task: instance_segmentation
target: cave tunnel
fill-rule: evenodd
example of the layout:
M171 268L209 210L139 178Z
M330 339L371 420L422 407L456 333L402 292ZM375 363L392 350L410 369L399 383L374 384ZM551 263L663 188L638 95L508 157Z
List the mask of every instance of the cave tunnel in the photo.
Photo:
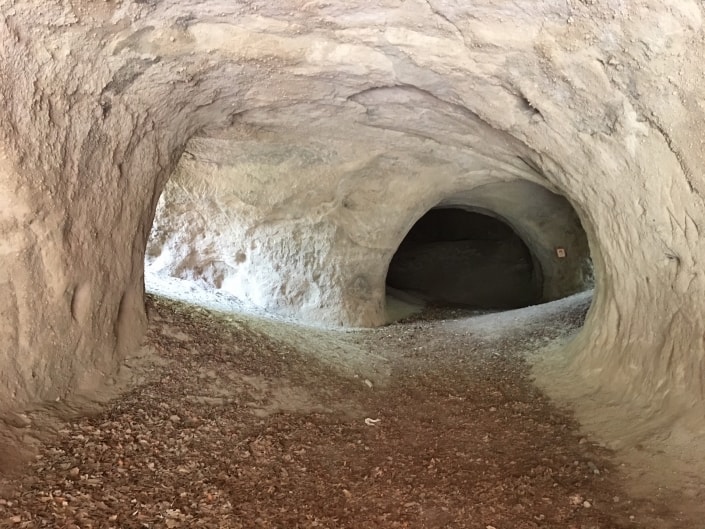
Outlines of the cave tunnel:
M557 300L592 288L594 284L592 259L586 233L576 210L565 197L537 184L523 180L489 183L454 193L429 208L421 209L402 234L387 268L386 285L388 301L395 309L399 301L419 307L424 305L463 308L474 310L511 310Z
M145 280L156 275L177 293L221 299L297 324L293 350L302 335L316 336L324 360L350 367L342 371L365 392L374 388L352 411L360 420L396 381L410 381L397 365L406 350L384 362L375 354L357 355L357 347L389 340L395 329L372 330L363 341L355 330L385 325L388 289L433 296L431 302L500 309L556 301L596 286L585 324L549 352L528 359L539 387L560 404L573 405L586 431L602 431L606 447L644 446L640 460L660 453L660 442L672 442L674 452L705 462L705 244L705 150L705 85L700 82L705 44L705 3L692 1L604 2L479 2L273 2L175 1L77 2L0 0L0 300L0 421L13 426L23 447L41 438L25 430L38 413L85 391L117 391L129 367L149 353L143 346L151 316L145 308ZM431 343L437 330L495 337L492 318L511 322L542 311L530 308L512 313L480 315L475 321L413 327ZM167 434L190 424L186 415L172 425L166 409L141 413ZM397 416L380 413L379 438L394 446ZM211 389L224 404L248 407L249 388L222 400L223 379ZM330 328L352 330L353 349L329 345ZM348 419L322 389L311 385L311 394L325 396L319 408ZM480 406L448 419L454 435ZM64 488L67 467L85 471L63 458L54 489ZM696 480L685 489L700 501L705 491ZM659 475L655 483L692 466L687 462ZM265 366L261 373L276 373L271 394L287 377ZM186 370L172 380L196 380L199 372ZM231 348L238 355L249 342L249 334ZM0 526L13 515L4 504L0 510ZM551 304L558 315L570 302ZM118 475L111 466L94 475ZM148 371L158 376L169 360ZM196 351L185 340L178 350ZM409 453L427 453L411 443Z
M510 309L523 307L538 303L542 299L540 267L524 242L507 223L488 214L459 208L441 207L430 210L414 225L402 242L391 261L387 277L387 287L415 296L430 304L466 307L476 309Z

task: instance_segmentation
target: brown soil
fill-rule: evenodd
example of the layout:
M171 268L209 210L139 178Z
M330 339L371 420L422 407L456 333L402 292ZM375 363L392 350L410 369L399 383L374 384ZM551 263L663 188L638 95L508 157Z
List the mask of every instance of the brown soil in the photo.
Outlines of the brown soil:
M340 333L341 339L386 356L392 370L386 385L344 375L305 350L296 350L255 331L247 324L175 302L150 297L148 304L151 323L144 350L156 353L141 370L142 382L95 414L71 419L40 447L37 457L17 476L0 478L0 527L105 528L376 528L579 529L695 527L656 501L630 499L623 489L619 469L611 453L584 438L568 411L558 409L531 384L522 352L579 326L585 311L574 311L539 328L523 328L489 340L450 330L428 316L450 316L438 310L377 330Z

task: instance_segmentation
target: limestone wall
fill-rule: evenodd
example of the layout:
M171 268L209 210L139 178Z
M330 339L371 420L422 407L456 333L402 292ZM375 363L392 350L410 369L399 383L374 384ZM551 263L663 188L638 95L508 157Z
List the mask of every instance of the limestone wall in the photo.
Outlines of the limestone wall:
M351 283L330 284L308 299L298 288L286 293L323 316L334 298L344 296L340 315L360 311L361 324L380 310L375 281L392 246L424 211L452 195L491 182L525 179L565 196L578 213L589 238L597 279L597 296L582 334L573 344L565 373L618 402L638 399L665 414L703 406L705 373L703 244L699 241L704 221L703 42L702 5L695 0L636 0L627 2L477 1L296 2L74 2L0 0L0 233L0 313L0 402L16 405L36 399L59 397L72 387L109 375L123 354L137 343L145 321L141 305L144 249L159 195L191 137L214 143L226 131L238 130L240 140L302 178L290 202L273 200L266 214L311 243L309 255L281 254L307 268L336 246L341 278L359 266L364 272ZM267 175L254 175L238 193L277 195L277 168ZM322 147L304 156L316 172L287 166L302 137ZM311 188L330 199L312 210L302 198ZM362 246L378 265L372 269L354 258ZM246 263L257 263L251 240L242 245ZM277 227L261 225L254 230L262 235ZM356 230L339 229L338 220Z
M387 267L409 229L435 202L479 209L504 219L527 241L537 262L545 301L557 299L587 288L584 265L589 259L587 240L576 214L566 200L531 182L519 179L503 169L468 171L453 165L433 164L416 178L409 177L424 167L416 152L423 145L410 146L407 161L399 153L390 158L383 138L361 150L348 139L365 135L364 128L357 126L353 130L331 131L325 143L311 134L292 135L283 122L255 140L238 138L237 130L222 131L217 138L193 138L162 195L147 252L147 262L151 272L186 279L227 292L251 306L313 324L352 326L371 326L383 324ZM566 250L566 258L556 257L556 247Z

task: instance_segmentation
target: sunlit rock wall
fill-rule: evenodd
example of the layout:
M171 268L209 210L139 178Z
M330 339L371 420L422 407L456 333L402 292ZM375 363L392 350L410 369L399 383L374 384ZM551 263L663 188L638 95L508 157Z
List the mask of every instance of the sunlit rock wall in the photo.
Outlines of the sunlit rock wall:
M702 229L705 216L702 56L702 4L694 0L649 0L630 2L479 1L468 3L429 1L223 2L78 2L0 0L0 235L0 304L0 402L16 406L36 399L60 397L73 388L109 377L125 353L137 345L144 325L142 294L144 252L157 201L189 138L213 138L243 122L242 135L254 144L271 134L280 135L283 160L295 133L328 146L344 135L347 145L335 162L350 164L350 189L337 189L335 179L308 177L300 185L342 202L338 215L356 223L360 205L371 201L360 229L374 233L364 242L379 254L374 271L363 265L359 284L328 283L317 301L303 297L300 303L324 307L338 294L359 300L354 288L369 295L369 310L356 321L372 320L380 300L373 280L393 245L425 210L472 185L522 178L565 196L579 214L590 240L597 281L597 296L583 332L575 342L565 371L616 403L637 400L662 414L700 413L705 395L705 327ZM282 253L307 265L322 261L334 242L343 254L357 247L321 203L321 221L291 219L298 236L312 241L309 255ZM363 183L371 174L395 175L393 190ZM257 183L253 174L252 193L273 192L274 182ZM294 199L289 207L279 203L270 213L289 214L303 203ZM250 241L242 245L247 259L254 259ZM332 320L350 313L344 303ZM388 213L395 203L410 206ZM262 235L274 227L257 226Z
M354 124L341 131L331 130L311 144L309 138L316 137L316 127L303 123L294 134L285 121L270 125L271 134L253 140L228 130L229 137L193 139L161 197L147 249L147 267L151 273L186 279L209 289L218 289L238 298L245 305L309 323L339 326L371 326L385 322L385 287L388 264L410 227L431 207L448 202L493 213L507 221L525 238L536 258L546 300L556 299L584 289L587 281L584 265L589 259L587 240L574 211L566 201L538 185L521 180L501 168L489 168L486 161L464 156L465 166L450 164L424 151L424 141L385 137ZM567 257L558 258L555 249L564 248Z

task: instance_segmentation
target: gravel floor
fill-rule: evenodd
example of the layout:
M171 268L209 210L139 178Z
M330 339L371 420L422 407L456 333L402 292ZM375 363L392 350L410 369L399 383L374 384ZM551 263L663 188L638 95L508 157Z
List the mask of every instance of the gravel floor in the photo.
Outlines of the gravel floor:
M433 309L381 329L339 333L332 338L384 357L390 366L384 383L347 375L306 350L271 338L242 321L151 295L148 300L150 323L144 350L155 354L140 370L141 383L96 413L65 422L20 475L0 477L0 527L41 528L391 528L564 529L693 527L665 506L651 501L630 499L621 488L619 470L610 453L586 439L569 413L556 408L531 383L523 353L579 328L590 300L583 297L555 314L537 312L517 326L509 316L489 332L476 331L462 310Z

